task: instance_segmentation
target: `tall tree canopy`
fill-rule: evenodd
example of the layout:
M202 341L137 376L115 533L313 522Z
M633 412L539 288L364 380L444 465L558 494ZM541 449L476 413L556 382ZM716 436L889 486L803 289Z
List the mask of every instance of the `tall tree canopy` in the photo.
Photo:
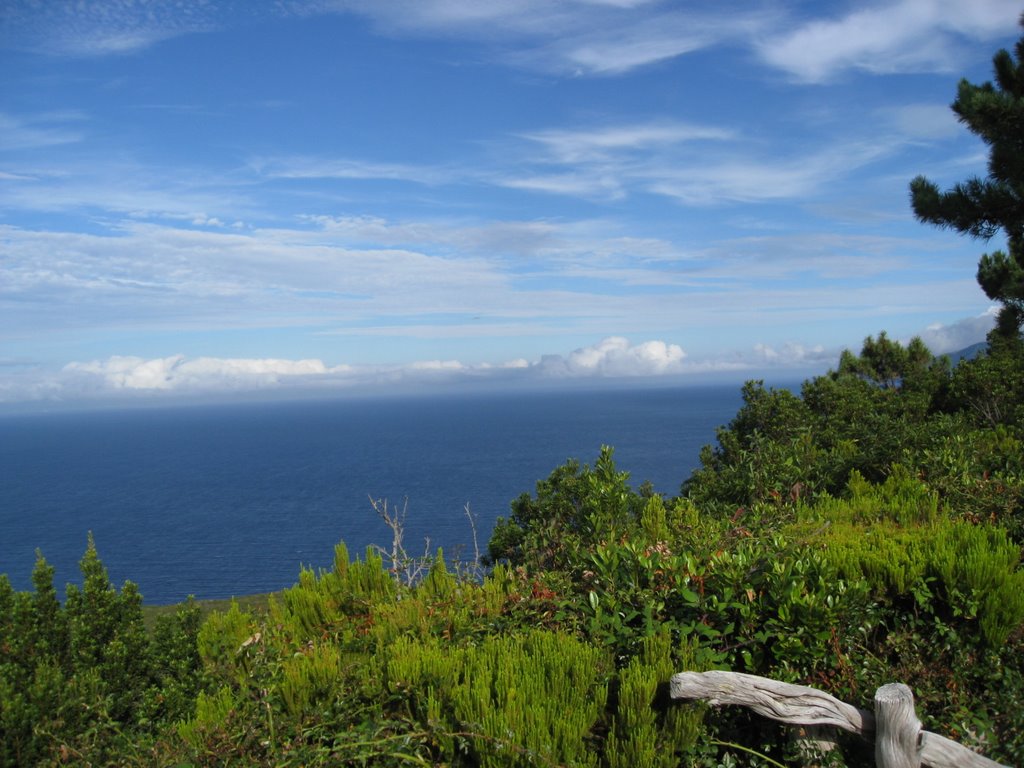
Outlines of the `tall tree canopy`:
M944 192L922 175L910 183L913 210L919 220L987 240L1001 230L1006 234L1008 254L1000 250L981 256L977 273L977 280L988 297L1002 303L997 330L1005 337L1017 337L1024 322L1024 40L1023 36L1014 47L1014 55L1002 49L993 57L995 83L973 84L964 79L959 84L957 98L951 106L960 121L989 145L988 176L983 179L975 177L955 185L951 190Z

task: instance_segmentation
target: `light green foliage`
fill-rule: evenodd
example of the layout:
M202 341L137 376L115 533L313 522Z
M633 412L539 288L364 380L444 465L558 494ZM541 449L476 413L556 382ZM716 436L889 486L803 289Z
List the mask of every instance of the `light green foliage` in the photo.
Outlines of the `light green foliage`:
M822 546L829 559L846 579L863 580L873 586L877 593L894 597L915 595L919 601L928 600L927 610L941 614L945 610L961 620L977 620L983 639L991 646L999 646L1024 620L1024 572L1018 568L1020 551L1000 528L953 521L940 510L936 494L898 465L882 485L869 484L858 474L851 475L848 499L825 498L801 510L802 523L792 528L790 532L810 543Z
M367 548L364 560L349 561L347 547L342 543L336 546L334 568L318 574L307 568L301 569L298 584L282 592L280 601L271 599L270 613L279 630L291 643L300 644L323 637L343 635L350 639L367 622L374 606L387 604L394 601L399 586L384 567L382 557L372 548Z
M1024 571L1019 568L1020 548L1009 541L1005 533L998 528L976 526L963 523L953 523L939 528L934 541L931 565L941 584L952 607L966 618L978 618L982 634L990 646L998 648L1024 621Z
M464 664L465 649L458 647L443 647L437 638L417 639L400 637L388 648L386 666L386 684L392 692L407 695L411 698L432 692L452 690L459 682L461 669Z
M403 593L400 600L375 602L366 635L372 648L385 648L400 637L424 639L431 637L455 638L480 636L492 631L497 624L514 585L514 581L504 566L497 566L482 582L460 581L448 570L440 550L431 568L421 583Z
M670 531L664 499L658 495L654 495L646 499L640 514L640 531L645 539L651 541L668 541L672 536Z
M425 578L417 591L427 598L439 601L443 601L453 598L458 588L457 581L448 571L443 555L443 551L439 549L435 558Z
M482 736L470 740L483 766L543 764L583 766L596 764L596 753L588 748L587 739L603 713L607 692L603 676L603 653L574 639L557 633L535 632L524 636L497 638L467 650L465 677L453 694L456 715L472 729L479 728ZM519 754L509 759L510 752Z
M228 612L216 612L210 615L203 624L198 635L198 652L209 673L216 679L243 683L247 676L244 664L244 650L255 640L257 631L255 618L247 612L242 611L233 601Z
M862 580L872 585L883 594L887 591L897 595L906 595L926 577L928 542L922 539L920 530L902 528L888 520L869 526L847 522L838 522L832 525L822 544L830 560L847 580Z
M326 588L334 595L341 609L347 612L366 606L374 602L393 598L397 590L396 584L384 567L382 556L373 548L368 546L363 560L350 561L344 541L335 546L335 558L333 571L321 575L321 580Z
M342 689L343 671L341 654L336 646L319 644L310 647L284 660L282 664L279 691L288 713L294 717L299 717L312 707L320 707L331 701Z
M606 742L605 761L608 768L669 768L680 764L680 755L695 745L704 711L700 705L669 705L666 698L667 685L671 676L682 669L697 670L692 647L684 642L678 661L673 657L671 633L663 631L644 639L642 650L620 673L616 712Z
M206 744L216 736L224 733L232 716L236 711L236 704L230 687L222 686L211 694L199 692L195 704L195 715L177 725L177 734L194 749L202 752Z
M408 697L414 714L432 727L447 719L447 730L460 736L480 766L529 765L594 765L597 753L589 747L591 732L603 713L607 692L604 677L604 657L600 651L561 633L534 631L522 635L488 637L481 644L464 648L442 646L437 640L419 641L400 639L388 650L387 679L390 690ZM453 750L457 741L448 740L447 747Z
M885 521L899 526L920 525L938 522L940 518L938 495L924 483L911 475L905 467L899 464L891 466L889 474L882 484L869 483L856 469L851 473L847 485L845 498L822 497L811 504L800 505L799 516L800 520L832 523L841 522L864 524Z

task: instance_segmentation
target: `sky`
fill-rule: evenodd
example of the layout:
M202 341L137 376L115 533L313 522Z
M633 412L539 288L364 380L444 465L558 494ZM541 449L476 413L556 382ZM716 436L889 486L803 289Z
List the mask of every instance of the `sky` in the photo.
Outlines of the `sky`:
M191 0L5 0L0 6L0 405L218 394L358 391L465 383L700 380L719 373L749 378L786 371L828 370L841 352L882 331L903 342L919 334L937 354L982 341L995 315L974 277L979 254L1001 247L917 223L909 206L908 182L923 173L944 188L986 170L987 149L949 110L959 80L990 81L992 55L1019 38L1020 5L1002 0L891 0L883 2L664 0Z

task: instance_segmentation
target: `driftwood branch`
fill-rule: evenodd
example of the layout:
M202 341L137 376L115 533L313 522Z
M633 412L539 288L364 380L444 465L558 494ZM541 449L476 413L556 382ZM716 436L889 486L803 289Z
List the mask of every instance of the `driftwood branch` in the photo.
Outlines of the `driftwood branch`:
M875 700L876 724L875 747L876 764L888 768L920 768L922 761L921 751L922 741L922 727L914 709L913 694L905 684L892 683L884 685L876 691Z
M809 726L833 726L875 741L878 768L899 768L923 766L934 768L1009 768L978 754L956 742L923 730L914 712L913 697L908 687L899 683L882 686L876 694L876 710L874 714L845 703L826 693L810 687L791 684L746 674L720 671L701 672L682 672L671 677L670 688L672 698L683 700L702 699L713 706L728 705L746 706L764 717L790 724Z
M745 706L766 717L789 724L834 726L855 734L869 734L875 731L874 715L869 711L856 708L814 688L786 683L747 674L718 671L700 673L686 672L673 675L670 685L671 697L679 699L702 699L716 707L724 704Z
M926 731L922 731L922 738L921 759L922 765L938 768L955 768L959 766L966 768L1010 768L978 754L960 744L941 735Z

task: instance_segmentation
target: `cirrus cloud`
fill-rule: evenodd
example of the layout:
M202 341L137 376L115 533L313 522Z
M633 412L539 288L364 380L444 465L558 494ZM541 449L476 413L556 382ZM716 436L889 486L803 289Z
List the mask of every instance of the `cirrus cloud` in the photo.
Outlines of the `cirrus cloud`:
M1001 35L1016 22L1020 11L1019 4L1011 0L975 0L968 4L954 0L902 0L855 10L839 18L817 18L759 43L759 53L768 64L788 73L797 81L808 83L823 83L850 69L860 70L875 74L946 71L955 68L956 51L962 38L987 39Z

